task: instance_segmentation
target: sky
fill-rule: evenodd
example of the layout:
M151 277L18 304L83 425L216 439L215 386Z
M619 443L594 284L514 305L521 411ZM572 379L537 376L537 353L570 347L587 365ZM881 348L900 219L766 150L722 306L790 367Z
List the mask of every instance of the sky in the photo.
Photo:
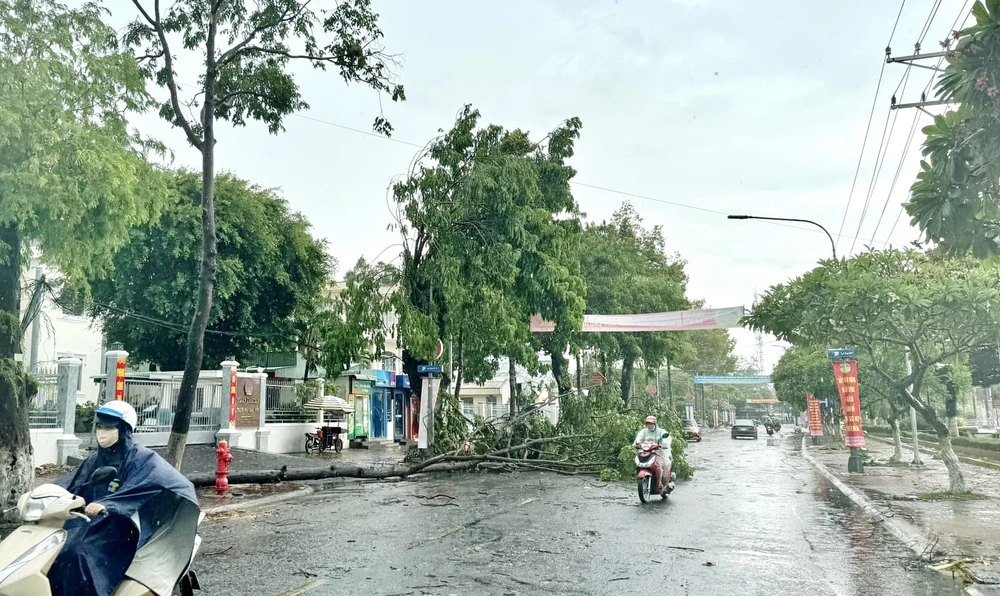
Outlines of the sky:
M385 196L394 177L405 174L417 149L450 125L465 103L481 110L483 122L525 129L538 139L569 117L581 117L584 127L571 164L578 170L573 190L582 210L593 222L607 219L625 201L631 201L648 225L662 225L668 248L688 261L689 296L706 300L709 307L752 306L755 294L803 273L831 254L830 243L819 229L793 224L726 220L728 213L811 219L829 228L841 257L864 250L866 246L905 245L919 237L904 214L893 227L919 164L920 130L931 118L913 109L889 110L892 95L902 102L917 101L933 72L884 62L889 37L893 55L909 55L926 27L921 51L932 53L972 5L962 0L908 0L847 0L838 2L682 0L482 0L373 0L388 52L401 55L397 81L405 85L407 102L393 103L362 86L346 86L335 73L296 66L297 81L310 109L287 119L284 132L271 136L261 123L240 128L218 125L217 166L279 192L311 221L315 234L326 239L343 275L360 257L389 259L398 251ZM173 149L175 165L200 168L200 154L187 146L182 132L150 114L133 118L133 124ZM191 90L201 64L196 55L182 54L177 63L178 77ZM111 20L118 28L137 14L128 0L110 0ZM769 371L784 350L781 343L764 336L764 370ZM755 336L744 330L733 330L741 357L755 356ZM395 129L391 140L370 133L380 107ZM873 117L863 154L870 113Z

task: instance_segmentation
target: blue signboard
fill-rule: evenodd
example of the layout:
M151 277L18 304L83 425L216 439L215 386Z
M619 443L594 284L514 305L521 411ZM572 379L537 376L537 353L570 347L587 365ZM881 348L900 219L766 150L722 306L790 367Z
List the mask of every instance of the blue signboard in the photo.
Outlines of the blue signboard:
M769 376L693 376L694 384L701 385L753 385L770 384L771 380Z
M429 365L418 365L418 374L425 375L438 375L443 373L443 365Z
M854 354L853 349L841 348L839 349L828 349L828 355L829 359L854 359Z
M391 387L392 385L393 376L392 372L383 370L375 370L376 382L376 387Z
M396 387L403 389L410 389L410 380L408 374L396 375Z

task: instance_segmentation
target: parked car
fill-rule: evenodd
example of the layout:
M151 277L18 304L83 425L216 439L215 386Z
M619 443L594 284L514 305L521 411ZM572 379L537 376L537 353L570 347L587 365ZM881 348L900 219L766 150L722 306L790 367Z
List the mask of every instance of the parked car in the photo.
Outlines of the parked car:
M731 438L736 439L742 437L747 437L755 439L758 439L758 430L753 420L744 419L736 420L731 430Z
M695 420L686 420L683 431L686 439L690 441L701 442L702 438L700 432L700 428Z

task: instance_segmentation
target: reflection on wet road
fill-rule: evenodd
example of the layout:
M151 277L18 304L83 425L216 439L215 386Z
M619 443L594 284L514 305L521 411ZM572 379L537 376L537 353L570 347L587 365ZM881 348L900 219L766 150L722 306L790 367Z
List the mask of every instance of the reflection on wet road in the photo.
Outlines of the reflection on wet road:
M680 484L668 501L640 506L632 486L610 485L583 478L524 473L512 475L468 474L384 484L336 483L306 499L205 524L203 555L197 563L205 594L376 594L391 595L450 594L632 594L849 596L956 595L962 592L947 578L910 563L909 553L865 520L863 513L822 480L796 452L796 441L787 440L779 447L768 447L765 441L733 441L725 434L711 434L688 449L698 470L695 481Z

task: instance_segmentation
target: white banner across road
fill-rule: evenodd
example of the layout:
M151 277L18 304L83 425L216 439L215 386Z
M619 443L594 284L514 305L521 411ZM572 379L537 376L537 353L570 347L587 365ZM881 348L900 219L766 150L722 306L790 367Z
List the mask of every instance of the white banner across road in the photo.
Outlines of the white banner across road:
M597 333L602 332L647 332L670 331L691 331L736 328L744 314L744 306L735 307L640 314L612 315L585 315L581 332ZM537 315L530 319L530 332L553 332L555 327L554 323L546 321Z

